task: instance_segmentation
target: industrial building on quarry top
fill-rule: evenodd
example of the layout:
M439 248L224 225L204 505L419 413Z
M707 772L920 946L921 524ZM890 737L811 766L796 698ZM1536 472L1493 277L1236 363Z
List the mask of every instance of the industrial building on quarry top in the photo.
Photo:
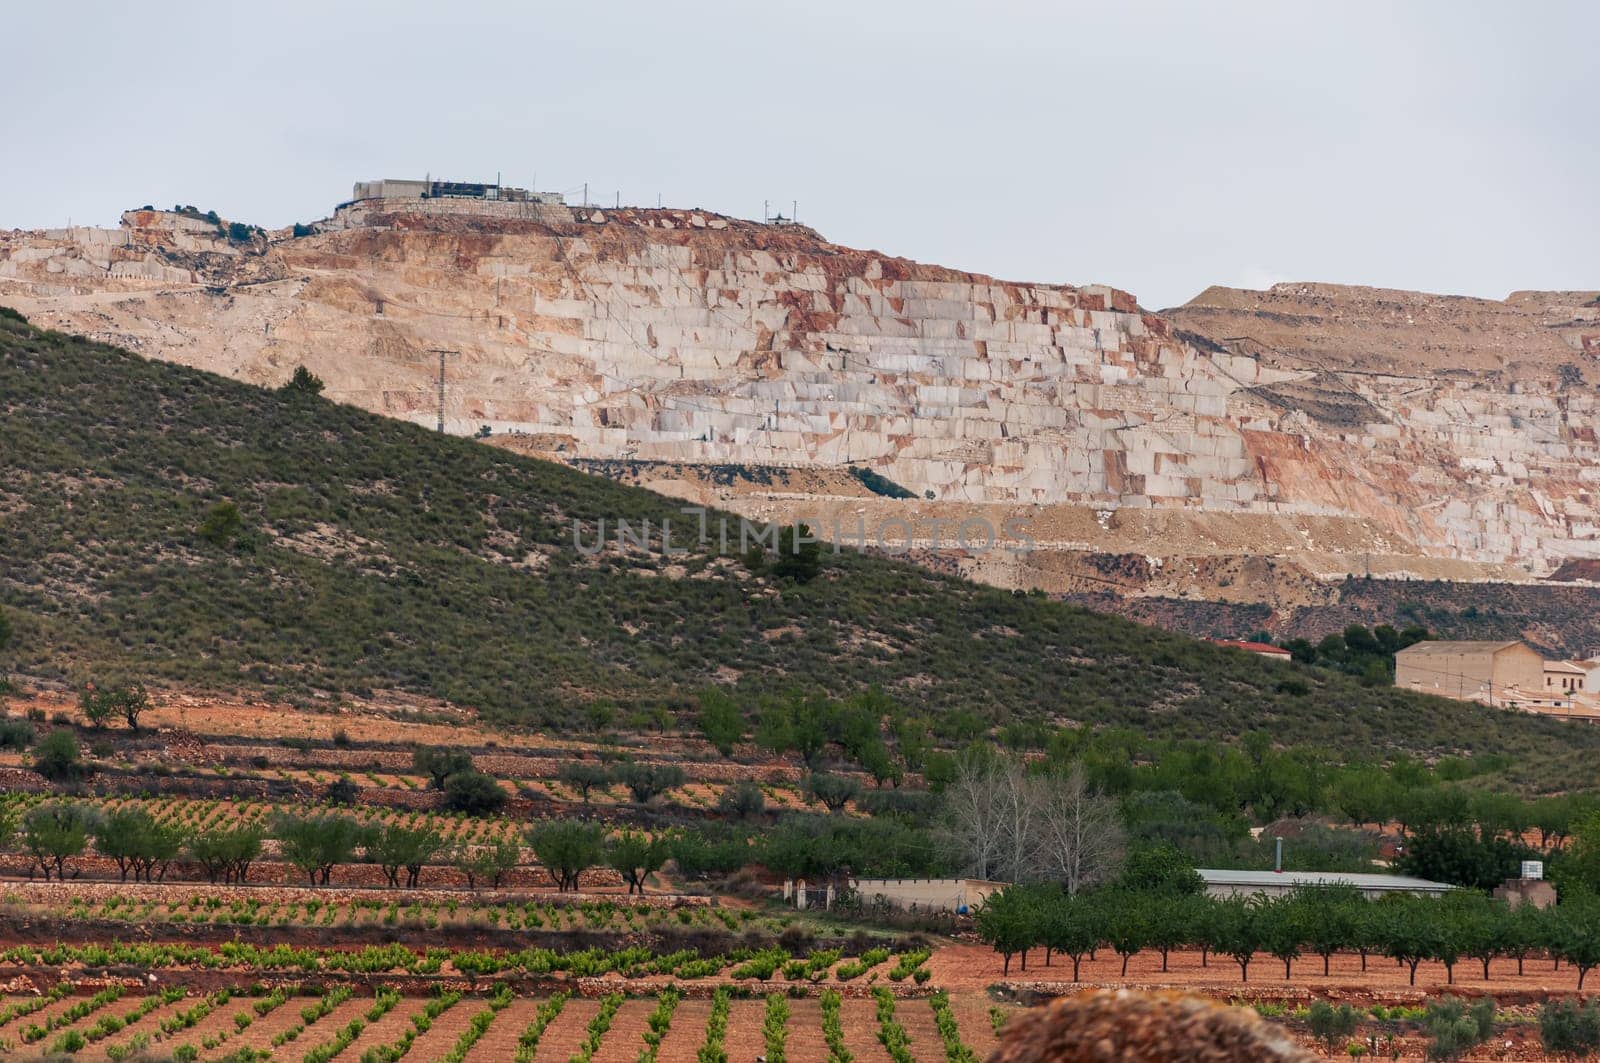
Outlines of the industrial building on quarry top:
M495 183L432 180L431 175L421 180L387 178L371 181L355 182L350 202L372 199L440 199L444 198L508 202L522 202L555 205L565 203L562 193L542 193Z

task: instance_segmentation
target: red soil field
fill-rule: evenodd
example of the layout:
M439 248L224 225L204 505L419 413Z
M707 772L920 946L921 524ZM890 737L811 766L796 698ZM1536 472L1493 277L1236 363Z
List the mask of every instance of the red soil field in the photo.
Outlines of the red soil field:
M911 1052L918 1063L941 1063L945 1058L943 1041L938 1031L931 1006L927 1000L922 998L896 1000L896 1020L904 1027L910 1040Z
M684 999L677 1007L658 1054L658 1063L696 1063L696 1053L704 1042L706 1023L711 1010L711 1001L707 999Z
M1121 959L1110 949L1101 949L1095 961L1085 960L1080 967L1081 983L1099 985L1159 986L1194 990L1225 999L1245 988L1286 990L1323 996L1352 994L1409 1001L1441 991L1570 995L1576 991L1577 971L1564 966L1557 972L1548 958L1529 958L1524 965L1524 976L1517 976L1515 959L1497 958L1491 965L1491 981L1484 982L1480 962L1466 958L1456 965L1454 985L1448 985L1444 965L1425 961L1418 968L1415 988L1409 986L1407 969L1382 956L1370 955L1363 973L1358 954L1334 955L1328 977L1323 977L1321 956L1309 955L1293 961L1291 978L1285 982L1283 963L1262 952L1250 963L1248 983L1241 983L1239 966L1229 958L1212 956L1205 967L1198 951L1171 952L1167 972L1162 972L1160 954L1152 950L1139 953L1130 959L1126 978L1121 976ZM1071 960L1056 956L1046 968L1043 949L1030 951L1027 971L1021 969L1019 957L1013 956L1009 977L1002 974L1002 958L984 945L957 945L936 949L928 964L933 974L930 984L953 992L981 990L994 983L1071 983ZM1600 988L1599 973L1586 981L1585 989Z
M765 1056L766 1050L763 1029L767 1005L765 997L752 1000L732 1000L731 1004L725 1046L729 1061L753 1061L759 1056ZM793 1021L791 1016L790 1027Z
M599 1000L574 997L567 1002L560 1015L546 1028L538 1046L536 1060L540 1063L547 1060L565 1063L575 1054L586 1038L588 1024L598 1011Z
M879 1026L876 1016L876 1003L872 999L847 998L841 1001L840 1016L846 1046L859 1063L890 1063L891 1058L877 1037Z
M626 999L614 1017L611 1025L593 1059L594 1063L634 1063L644 1046L642 1035L648 1028L646 1017L655 1009L657 1001L653 998Z
M790 1000L791 1015L788 1026L789 1032L786 1044L786 1054L791 1063L826 1063L828 1055L827 1045L822 1029L822 1015L819 1002L813 998Z
M466 1056L464 1063L502 1063L514 1059L520 1037L534 1019L544 1000L535 998L519 998L499 1013L488 1029ZM464 1001L456 1007L469 1007L472 1001Z
M968 991L952 993L950 999L951 1010L956 1018L962 1041L975 1052L979 1059L987 1059L998 1044L989 1013L990 1003L986 996Z

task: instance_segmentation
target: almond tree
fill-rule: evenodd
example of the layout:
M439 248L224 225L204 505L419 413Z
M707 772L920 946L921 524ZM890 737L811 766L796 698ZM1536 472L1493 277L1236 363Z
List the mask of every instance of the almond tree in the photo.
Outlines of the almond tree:
M1166 904L1167 898L1142 894L1116 894L1105 897L1109 913L1104 934L1114 950L1121 958L1121 977L1126 978L1129 960L1148 944L1150 933L1151 908Z
M179 828L160 824L148 813L141 809L124 807L108 814L96 829L95 849L117 862L122 881L126 881L131 870L135 881L153 881L164 876L167 864L179 854L184 836Z
M620 873L628 885L628 894L644 894L644 883L649 875L660 869L667 859L668 849L663 838L651 838L642 833L624 830L609 846L606 855L607 864Z
M560 892L578 891L581 873L599 862L604 852L604 841L602 831L598 826L570 821L552 821L529 829L527 840L536 857L546 868Z
M1394 896L1381 901L1382 909L1376 920L1377 938L1384 954L1409 968L1409 985L1414 986L1417 968L1422 960L1435 957L1441 950L1442 934L1437 902L1430 900L1424 901L1412 896Z
M200 865L209 882L246 883L250 866L261 854L263 836L260 829L253 827L239 827L231 829L214 829L201 832L191 839L188 846L190 856Z
M436 831L426 828L411 828L395 824L385 824L372 833L365 847L367 857L381 867L391 888L399 888L399 873L402 868L406 871L406 888L417 888L422 867L429 863L444 847L443 837Z
M1293 960L1301 955L1307 935L1305 923L1305 908L1294 895L1289 895L1260 904L1257 911L1261 926L1263 943L1270 954L1284 963L1284 979L1290 980Z
M1037 942L1040 923L1039 914L1027 889L1013 886L989 895L975 913L975 928L981 939L991 945L1003 958L1003 974L1008 975L1012 955L1021 953L1022 970L1026 971L1026 952Z
M283 817L275 824L273 833L279 842L285 859L308 877L311 885L329 885L332 870L335 865L350 862L367 837L367 829L354 819L339 815L324 815L315 817Z
M1232 897L1218 902L1214 907L1215 919L1212 927L1213 947L1215 952L1232 957L1241 968L1241 981L1248 981L1248 968L1256 952L1264 946L1264 935L1258 906L1242 898Z
M1356 945L1358 912L1368 903L1358 891L1347 885L1304 887L1296 894L1308 914L1305 927L1305 944L1324 961L1324 977L1328 976L1332 955L1342 949L1352 948Z
M1100 904L1085 897L1074 897L1065 893L1057 895L1045 908L1042 919L1041 931L1043 944L1047 947L1046 966L1049 966L1050 952L1055 951L1068 956L1073 964L1072 981L1080 981L1080 965L1083 958L1094 952L1104 939L1105 911Z
M96 824L93 811L73 802L51 802L34 807L24 816L22 843L47 881L54 872L56 879L64 879L67 859L80 855L85 851Z
M1600 965L1600 900L1592 896L1579 896L1558 905L1550 925L1551 952L1579 971L1577 988L1581 992L1588 972Z

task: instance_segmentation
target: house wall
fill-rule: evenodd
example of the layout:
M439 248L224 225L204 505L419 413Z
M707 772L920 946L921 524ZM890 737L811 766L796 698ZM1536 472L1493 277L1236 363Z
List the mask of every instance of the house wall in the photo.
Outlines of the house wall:
M1454 654L1397 654L1395 684L1400 687L1466 700L1489 700L1491 687L1495 679L1495 656L1491 651ZM1532 689L1537 689L1542 682L1542 661L1535 653L1536 666Z
M1494 684L1497 697L1505 697L1507 691L1513 689L1527 693L1538 693L1544 689L1544 660L1539 654L1526 646L1519 644L1501 650L1494 654Z

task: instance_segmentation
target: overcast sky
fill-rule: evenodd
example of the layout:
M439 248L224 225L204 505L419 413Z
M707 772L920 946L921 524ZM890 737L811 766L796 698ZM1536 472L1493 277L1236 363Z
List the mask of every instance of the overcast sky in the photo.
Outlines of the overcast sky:
M9 93L0 108L0 228L115 223L122 208L182 202L269 227L325 216L358 179L435 175L536 187L641 205L696 206L756 219L770 199L835 241L1017 280L1116 284L1152 308L1178 304L1213 283L1260 287L1278 280L1323 280L1501 297L1518 288L1600 288L1600 5L1585 3L1067 3L809 2L540 4L275 2L258 4L96 3L16 5L7 10L3 61Z

